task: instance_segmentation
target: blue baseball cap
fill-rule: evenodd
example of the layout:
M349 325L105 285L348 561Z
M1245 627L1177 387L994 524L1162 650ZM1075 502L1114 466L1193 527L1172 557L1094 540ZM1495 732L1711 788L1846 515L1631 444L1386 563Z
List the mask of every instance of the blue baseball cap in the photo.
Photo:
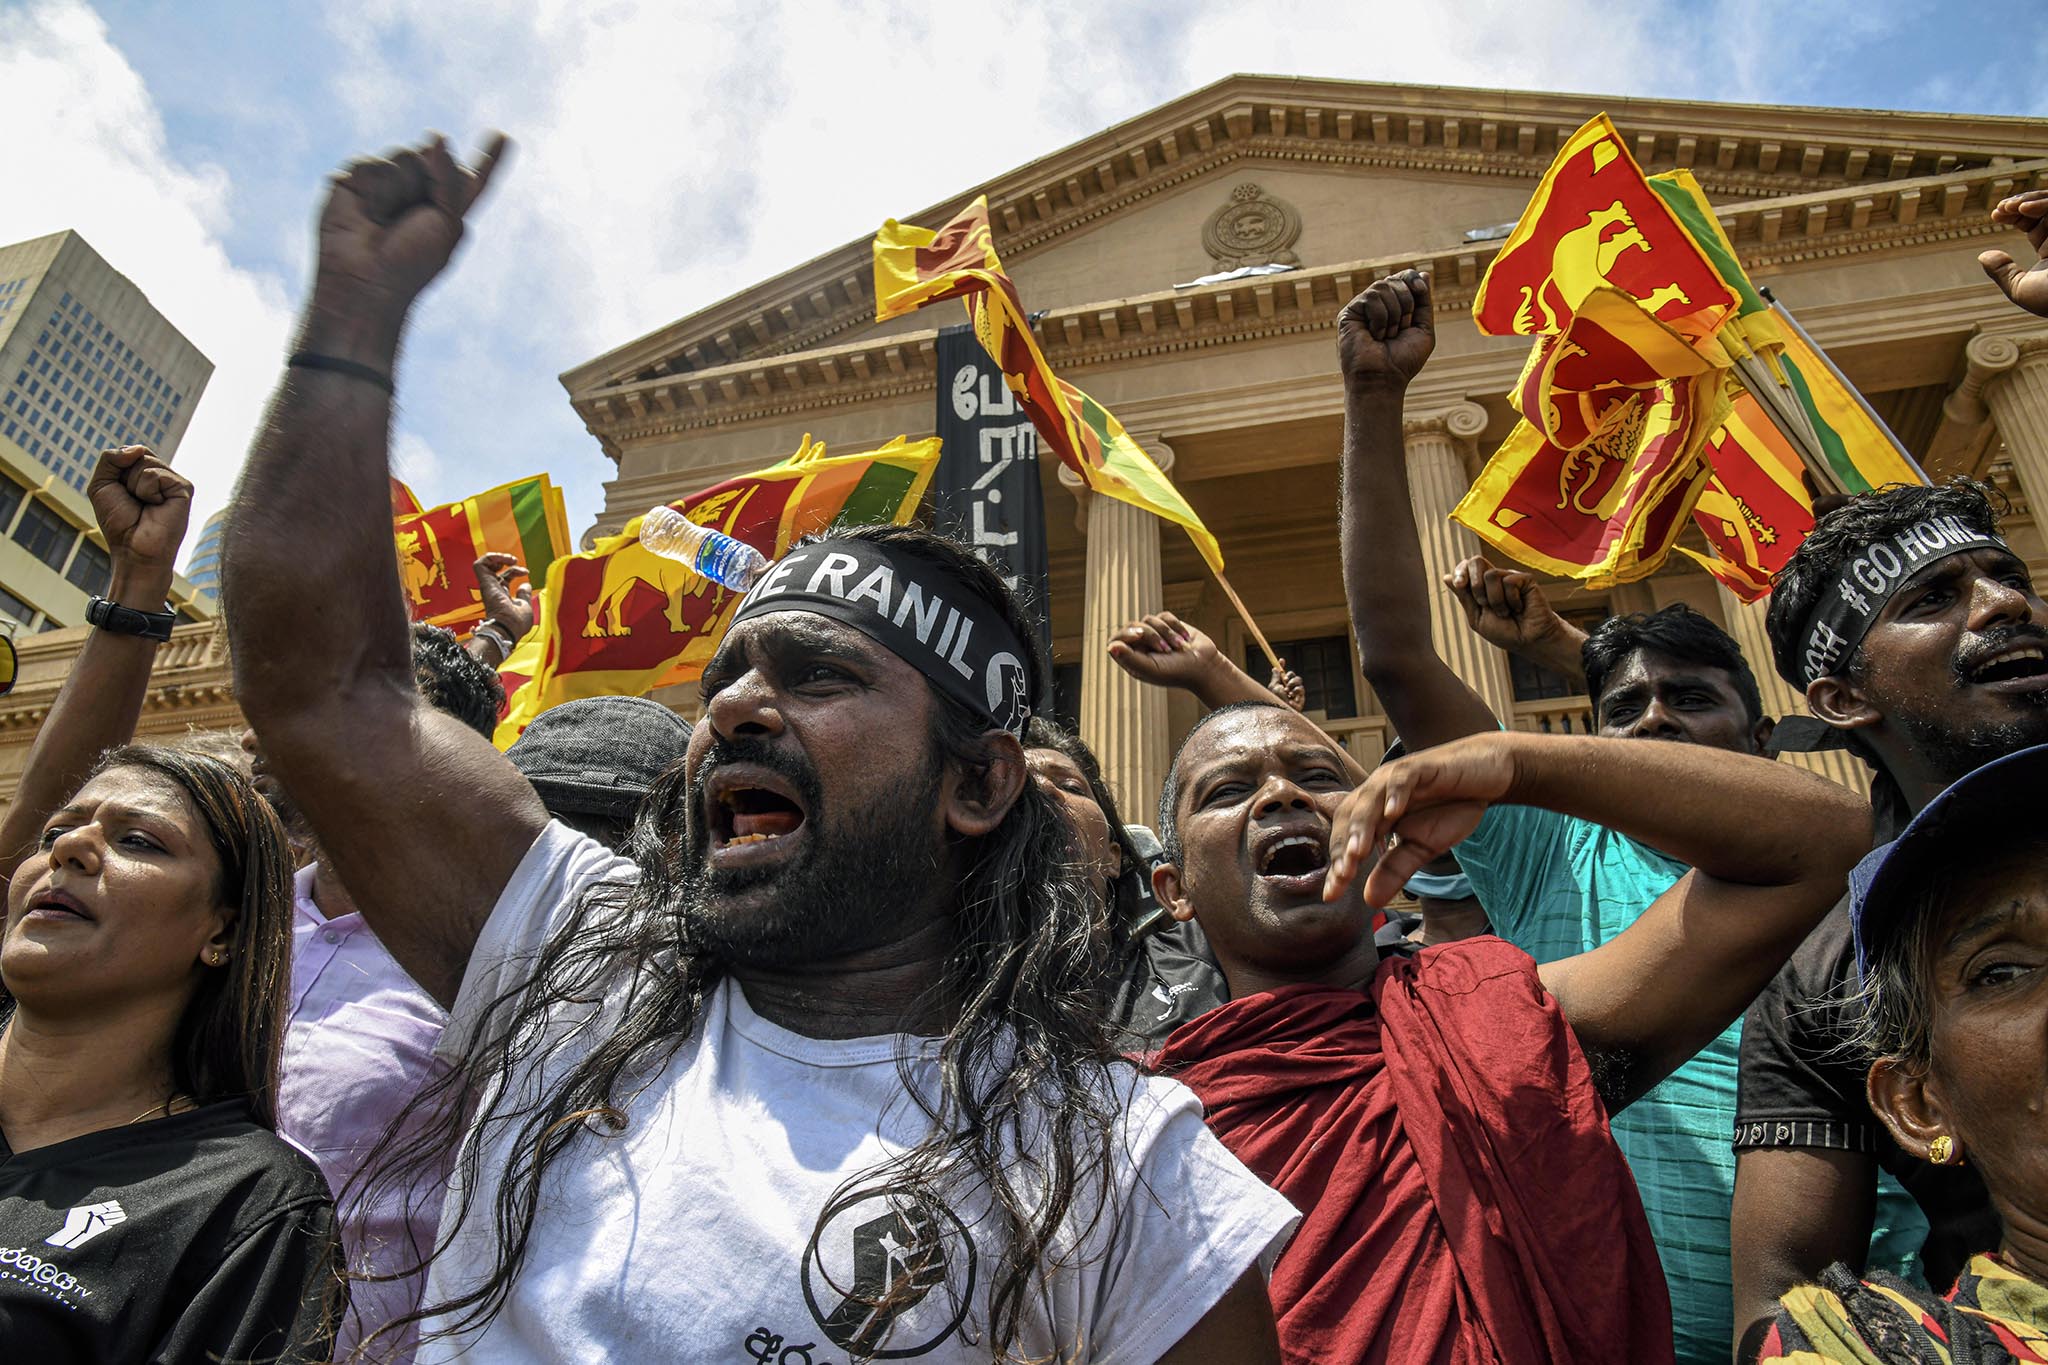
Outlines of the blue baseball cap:
M1859 976L1867 977L1873 955L1885 951L1902 925L1925 903L1926 893L1966 859L1980 856L1987 841L2009 837L2039 840L2041 794L2048 789L2048 744L2017 750L1978 768L1948 787L1915 816L1898 838L1869 852L1850 873L1851 922Z

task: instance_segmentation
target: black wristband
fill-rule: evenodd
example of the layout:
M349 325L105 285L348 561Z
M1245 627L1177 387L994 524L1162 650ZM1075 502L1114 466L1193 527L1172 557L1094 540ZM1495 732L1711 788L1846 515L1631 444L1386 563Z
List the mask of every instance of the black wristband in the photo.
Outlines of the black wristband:
M394 382L390 377L372 367L342 358L311 352L302 351L291 354L287 360L287 367L328 371L368 382L395 396Z
M162 642L169 642L177 617L169 610L159 613L146 612L126 607L95 595L89 601L86 613L87 624L113 633L133 635Z

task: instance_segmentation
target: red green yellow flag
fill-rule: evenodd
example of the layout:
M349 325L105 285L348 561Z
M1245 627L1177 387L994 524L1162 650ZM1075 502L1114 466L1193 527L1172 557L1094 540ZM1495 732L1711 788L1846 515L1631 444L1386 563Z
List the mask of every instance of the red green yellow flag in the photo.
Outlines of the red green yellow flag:
M505 664L530 667L494 737L501 748L509 746L535 716L566 700L596 695L643 695L654 688L695 679L712 656L742 597L673 560L649 552L638 543L639 517L618 534L598 540L588 552L557 557L546 576L537 625ZM921 501L941 451L937 438L911 443L899 437L877 450L834 457L807 437L798 453L768 468L721 482L668 505L698 523L747 542L774 560L805 536L842 526L907 522Z
M394 534L402 584L413 619L466 633L484 618L472 567L476 559L489 552L512 554L539 582L557 556L566 553L571 544L562 494L544 474L500 486L454 503L394 517ZM403 486L394 480L394 505Z
M1182 526L1212 569L1220 573L1224 562L1217 541L1169 479L1105 407L1054 373L1038 346L1020 300L995 251L985 197L979 197L951 221L935 231L888 220L873 241L877 321L899 316L945 298L963 297L977 337L1031 417L1042 442L1094 491L1120 500Z
M1687 547L1678 547L1745 601L1753 601L1769 592L1773 576L1803 541L1814 520L1812 501L1802 478L1804 467L1799 455L1753 396L1738 388L1728 418L1706 443L1705 460L1711 475L1691 513L1713 553L1703 556Z

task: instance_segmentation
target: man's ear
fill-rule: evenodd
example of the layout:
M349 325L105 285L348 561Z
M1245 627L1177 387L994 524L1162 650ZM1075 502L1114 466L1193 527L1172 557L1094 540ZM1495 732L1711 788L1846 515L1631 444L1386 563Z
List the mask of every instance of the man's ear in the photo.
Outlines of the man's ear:
M955 834L971 838L989 834L999 827L1019 798L1029 777L1021 740L1005 731L991 730L983 734L984 762L972 768L953 767L948 789L942 795L947 825Z
M1767 754L1770 740L1775 730L1775 719L1766 716L1759 719L1752 728L1752 737L1753 751L1758 754Z
M1836 729L1855 730L1879 724L1883 718L1878 708L1857 686L1841 676L1830 676L1817 679L1808 685L1805 695L1809 711L1817 718Z
M1195 917L1194 906L1187 898L1178 867L1171 863L1160 863L1153 868L1151 875L1154 894L1159 903L1179 922L1187 922Z
M1960 1145L1961 1135L1954 1130L1945 1103L1929 1073L1899 1058L1886 1056L1872 1063L1865 1083L1870 1108L1881 1118L1903 1151L1914 1159L1927 1160L1930 1146L1937 1137L1947 1136Z

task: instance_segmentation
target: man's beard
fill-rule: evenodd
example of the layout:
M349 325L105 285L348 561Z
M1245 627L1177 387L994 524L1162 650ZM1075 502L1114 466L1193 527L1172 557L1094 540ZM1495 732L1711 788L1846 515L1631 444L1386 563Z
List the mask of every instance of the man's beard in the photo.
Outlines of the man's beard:
M914 918L931 899L935 880L943 874L944 856L932 833L944 765L935 747L928 748L925 766L906 797L892 792L866 809L827 813L816 775L808 765L759 741L719 739L700 768L691 795L692 824L678 858L676 905L684 943L727 964L780 968L814 965L895 940L916 927ZM720 873L710 868L704 790L720 762L752 762L775 772L795 785L805 809L805 849L798 860L764 869Z
M1985 764L2024 748L2048 742L2048 688L2016 696L2024 710L2010 719L1958 727L1952 710L1940 707L1925 713L1906 708L1892 714L1900 729L1928 765L1945 783L1953 783ZM1975 663L2023 642L2048 645L2048 634L2038 626L2013 626L1985 631L1983 642L1951 662L1957 688L1970 687Z

